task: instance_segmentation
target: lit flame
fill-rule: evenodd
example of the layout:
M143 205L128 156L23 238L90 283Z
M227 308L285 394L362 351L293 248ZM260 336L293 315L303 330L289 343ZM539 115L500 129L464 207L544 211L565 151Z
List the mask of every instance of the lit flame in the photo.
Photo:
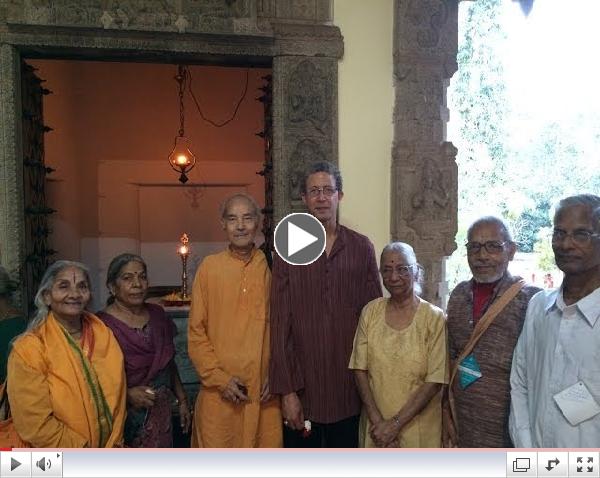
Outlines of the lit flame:
M189 250L187 246L183 245L178 249L179 253L179 254L184 255L188 254Z
M181 154L176 157L176 163L181 166L186 165L189 163L189 159L185 155Z

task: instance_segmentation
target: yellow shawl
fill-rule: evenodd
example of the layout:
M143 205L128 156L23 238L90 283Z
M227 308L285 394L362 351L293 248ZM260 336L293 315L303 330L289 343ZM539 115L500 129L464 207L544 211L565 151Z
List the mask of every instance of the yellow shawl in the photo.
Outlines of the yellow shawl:
M125 404L126 386L122 352L111 331L94 315L86 312L84 316L83 347L70 336L51 313L43 324L16 340L9 357L7 378L8 392L15 429L21 438L35 447L111 447L121 445L126 409Z

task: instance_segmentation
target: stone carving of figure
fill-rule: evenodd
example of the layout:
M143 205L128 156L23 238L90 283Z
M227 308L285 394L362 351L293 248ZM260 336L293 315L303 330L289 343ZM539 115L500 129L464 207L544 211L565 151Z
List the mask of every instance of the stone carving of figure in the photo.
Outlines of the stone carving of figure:
M310 121L318 131L322 131L328 118L327 108L328 100L326 92L327 81L321 71L317 69L315 65L306 59L298 65L290 76L289 84L288 109L288 120L293 123L299 123L305 121Z
M308 164L319 161L325 161L325 156L319 145L313 141L308 139L306 139L299 142L294 152L291 157L290 165L292 172L290 175L290 197L292 201L300 201L302 192L304 172L306 169Z
M448 194L443 173L439 168L435 168L433 161L429 159L426 159L423 167L420 184L417 192L412 195L411 204L413 208L413 218L424 220L436 220L444 218L446 209L449 203L449 194Z

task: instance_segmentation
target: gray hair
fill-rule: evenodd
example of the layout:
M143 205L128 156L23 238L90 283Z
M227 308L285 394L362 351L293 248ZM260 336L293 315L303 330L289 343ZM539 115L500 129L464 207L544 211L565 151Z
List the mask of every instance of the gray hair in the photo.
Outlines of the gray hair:
M0 266L0 297L4 297L10 299L13 292L19 287L16 281L11 280L9 275L4 267Z
M413 247L406 243L400 242L393 242L386 245L382 251L380 258L380 268L383 263L383 258L386 253L397 253L403 255L413 266L414 289L416 296L421 296L422 292L423 292L422 287L424 271L423 267L418 262Z
M242 199L246 201L250 204L254 211L254 213L259 221L261 217L261 209L258 203L253 197L248 194L244 193L237 193L224 200L220 208L220 215L223 220L225 217L231 204L236 201Z
M555 216L561 210L569 207L578 206L585 206L591 212L592 221L596 231L600 231L600 197L592 194L580 194L561 199L558 203L555 209Z
M141 256L130 253L122 253L112 259L108 267L106 281L106 285L109 290L109 296L107 300L107 306L113 303L115 299L110 290L110 286L115 284L118 277L122 269L130 262L137 262L142 265L145 273L147 274L147 265Z
M57 275L65 269L72 267L81 270L84 274L89 287L91 285L89 269L83 264L75 261L59 260L48 267L40 281L40 285L34 297L34 304L36 308L35 314L29 324L28 329L31 330L36 328L45 322L49 312L49 308L44 301L44 294L50 291L56 279Z
M343 192L343 183L341 174L337 166L327 161L318 161L310 164L304 172L302 183L302 191L306 192L306 186L308 178L313 174L317 173L322 172L326 173L333 177L335 181L337 191Z
M472 234L475 229L480 226L484 224L491 224L495 225L499 228L500 232L503 237L504 241L512 243L514 242L509 228L505 221L495 216L485 216L478 219L472 223L469 227L467 231L467 240L470 240Z

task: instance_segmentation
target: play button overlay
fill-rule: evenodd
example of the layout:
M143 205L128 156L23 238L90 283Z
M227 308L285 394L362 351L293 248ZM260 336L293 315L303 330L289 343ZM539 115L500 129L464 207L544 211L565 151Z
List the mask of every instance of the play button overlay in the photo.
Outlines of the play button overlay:
M292 265L307 265L317 260L325 250L325 231L323 225L313 216L307 213L292 213L281 220L275 228L274 243L276 251L283 260Z

